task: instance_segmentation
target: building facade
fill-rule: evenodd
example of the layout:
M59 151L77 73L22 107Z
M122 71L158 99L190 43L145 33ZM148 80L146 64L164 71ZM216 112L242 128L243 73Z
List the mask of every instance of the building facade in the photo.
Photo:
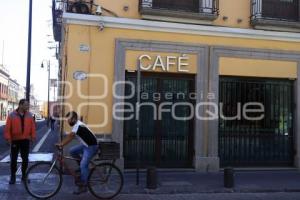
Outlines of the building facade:
M49 104L49 117L56 117L62 112L58 109L60 109L59 103L55 101L50 101ZM41 106L41 113L44 118L47 118L48 116L48 102L43 102L43 104Z
M17 82L17 81L10 78L9 77L8 88L8 104L7 111L8 113L13 111L14 110L18 107L18 99L19 101L18 93L20 85Z
M40 104L39 106L38 101L35 95L35 89L33 84L31 84L30 87L30 112L31 112L36 115L39 114L40 114Z
M121 144L121 156L120 165L125 168L136 167L138 156L142 167L152 165L169 168L193 168L200 171L215 171L227 166L248 167L300 167L300 143L298 119L300 112L300 86L299 82L300 52L300 27L299 0L280 1L276 0L233 0L221 1L215 0L187 1L145 0L117 0L105 1L101 0L89 1L73 1L62 3L53 1L54 38L60 43L60 80L65 82L59 88L64 110L76 110L82 118L96 133L110 136Z
M0 67L0 120L5 120L7 116L8 110L8 93L9 77L9 73L7 69L2 65Z
M20 85L17 81L17 80L11 78L9 71L5 66L1 65L0 66L0 120L6 120L8 114L14 110L18 107L19 100L25 98L25 91L24 87Z

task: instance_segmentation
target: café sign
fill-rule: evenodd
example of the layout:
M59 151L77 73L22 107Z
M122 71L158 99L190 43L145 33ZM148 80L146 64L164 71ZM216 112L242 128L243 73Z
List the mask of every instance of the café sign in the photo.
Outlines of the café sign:
M176 68L177 73L178 72L189 72L189 58L187 55L177 56L163 56L159 55L151 57L150 55L145 54L140 56L139 57L139 66L141 70L150 71L163 70L161 71L167 72L171 71L172 68Z

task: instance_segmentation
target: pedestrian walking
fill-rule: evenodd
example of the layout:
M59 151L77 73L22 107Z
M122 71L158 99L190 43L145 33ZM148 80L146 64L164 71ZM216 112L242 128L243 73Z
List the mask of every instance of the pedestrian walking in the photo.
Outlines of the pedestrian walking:
M7 118L4 134L4 137L11 146L11 150L10 157L11 160L10 165L11 175L10 179L9 184L15 184L16 180L17 160L19 152L20 152L22 160L22 181L24 181L26 172L28 165L29 150L30 146L30 141L34 141L36 136L35 129L35 122L32 115L29 111L29 102L24 99L19 100L19 105L17 109L9 114Z
M55 121L56 121L54 116L50 116L51 128L51 130L54 130L55 126Z

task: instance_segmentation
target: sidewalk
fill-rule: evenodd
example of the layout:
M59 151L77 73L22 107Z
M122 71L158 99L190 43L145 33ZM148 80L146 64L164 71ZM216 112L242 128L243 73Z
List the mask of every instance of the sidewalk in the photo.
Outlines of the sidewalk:
M125 173L124 178L124 187L121 194L175 194L216 193L258 193L293 192L300 192L300 172L291 170L289 171L250 171L236 172L235 177L235 187L232 189L223 188L223 172L214 173L179 172L159 172L159 187L155 190L145 189L146 183L145 173L141 173L140 181L140 185L136 187L135 180L135 173ZM17 195L20 194L27 194L23 186L18 178L16 185L8 185L9 176L5 175L6 176L0 176L0 194L7 194L12 192ZM73 179L69 176L64 176L63 186L61 190L57 195L55 199L60 199L67 196L72 196L72 192L74 189ZM91 194L87 194L86 195L91 196Z
M145 173L141 174L140 186L135 186L135 173L126 174L126 179L123 193L134 194L141 194L145 193L158 194L172 194L177 193L181 194L190 193L229 193L233 192L242 193L251 193L274 192L300 192L300 172L295 170L289 170L287 171L239 171L235 172L235 187L231 189L224 188L223 181L223 172L211 173L183 172L158 172L159 185L156 190L145 189L146 185L146 177Z

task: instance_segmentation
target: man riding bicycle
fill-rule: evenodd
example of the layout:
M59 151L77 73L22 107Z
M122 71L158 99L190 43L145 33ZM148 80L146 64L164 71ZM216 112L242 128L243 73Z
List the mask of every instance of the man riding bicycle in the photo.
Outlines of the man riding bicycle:
M81 159L80 164L80 168L81 176L80 178L81 182L78 186L77 190L76 190L72 193L77 195L82 193L87 192L87 182L89 173L89 169L88 166L90 162L90 161L97 152L98 151L98 147L97 140L95 136L92 132L87 126L87 125L80 121L76 112L72 111L65 116L68 118L68 123L72 128L71 132L66 134L68 135L61 141L62 142L55 145L61 148L66 145L70 143L75 137L79 140L81 144L72 147L69 152L72 157Z

